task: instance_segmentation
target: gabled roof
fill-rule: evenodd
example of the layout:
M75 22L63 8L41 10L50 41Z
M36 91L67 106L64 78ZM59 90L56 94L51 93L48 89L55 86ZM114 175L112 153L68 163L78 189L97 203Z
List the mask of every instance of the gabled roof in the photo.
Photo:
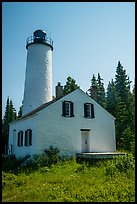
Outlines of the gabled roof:
M19 118L14 121L13 122L21 120L22 119L26 118L32 115L33 115L43 109L52 104L56 101L58 100L55 99L51 101L43 104L37 108L30 112ZM11 122L11 123L12 123L12 122Z
M10 124L21 120L33 115L38 112L54 103L59 100L65 97L65 96L69 96L67 95L71 94L76 91L79 90L85 94L88 95L86 96L90 98L90 99L94 101L94 103L101 107L104 111L105 111L114 119L116 118L112 115L100 105L93 99L81 89L77 89L68 94L63 96L64 97L62 97L58 99L54 99L51 101L43 104L37 108L21 117L10 123Z

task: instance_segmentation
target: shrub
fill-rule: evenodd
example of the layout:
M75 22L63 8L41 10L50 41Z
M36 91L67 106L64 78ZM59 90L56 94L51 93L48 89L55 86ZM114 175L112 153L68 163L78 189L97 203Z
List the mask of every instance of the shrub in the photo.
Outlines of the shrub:
M134 169L135 165L134 160L134 158L132 154L127 154L123 156L117 156L119 157L115 159L115 164L117 169L121 172L125 171L123 172L125 172L130 169Z
M75 173L81 172L85 173L87 171L88 167L86 166L88 166L84 161L83 164L82 164L77 168L75 172L77 172Z
M20 168L28 170L30 169L31 171L32 169L35 170L39 168L40 167L42 167L48 165L48 157L44 154L38 154L40 155L35 155L24 163L24 165Z
M57 147L53 148L51 145L49 149L45 149L45 151L44 151L48 158L48 162L49 166L50 164L54 164L58 162L60 159L59 153L59 149Z
M116 166L114 162L110 161L109 160L106 168L106 175L108 176L112 176L116 173L118 172L116 168Z
M6 157L2 157L2 170L6 171L15 170L16 170L20 163L20 160L15 157L15 155L12 155L12 156L5 158Z
M59 149L57 148L53 148L52 146L48 149L43 151L45 152L43 154L35 155L24 163L23 167L20 168L22 169L26 169L27 171L32 170L30 171L38 169L40 167L51 166L49 165L57 163L60 157L59 156Z
M130 128L129 127L125 129L123 133L123 139L124 137L123 144L123 149L125 150L132 151L133 155L135 152L135 136L134 131Z
M110 175L111 176L118 172L125 172L125 174L128 170L132 169L133 171L135 167L135 163L133 155L130 153L131 154L127 154L123 156L118 156L113 159L109 161L108 162L106 168L106 175Z

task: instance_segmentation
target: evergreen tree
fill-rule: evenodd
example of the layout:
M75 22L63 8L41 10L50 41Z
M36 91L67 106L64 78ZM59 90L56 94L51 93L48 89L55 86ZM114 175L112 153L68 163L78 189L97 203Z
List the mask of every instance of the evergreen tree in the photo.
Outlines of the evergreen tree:
M95 100L108 111L116 118L115 122L116 138L116 144L117 148L121 148L125 150L130 150L134 151L135 143L135 84L131 93L130 88L130 86L131 82L129 78L126 73L126 69L125 71L123 68L119 60L118 65L116 68L115 81L112 79L109 83L107 88L106 97L105 96L105 91L103 83L99 73L98 74L97 81L94 75L93 76L91 80L91 85L89 90L89 96L93 98Z
M9 123L16 119L17 117L16 111L13 105L13 103L11 99L10 101L8 113L9 119Z
M116 112L117 98L116 88L114 82L112 78L111 82L109 82L107 89L106 105L106 110L110 113L115 117L116 117Z
M125 138L124 142L127 141L127 135L129 136L128 141L131 141L128 143L129 142L124 143L124 147L125 149L133 151L134 154L135 150L135 85L132 92L133 93L129 92L129 97L128 95L129 100L127 106L128 113L127 126L123 134L124 134L124 138ZM131 134L128 134L129 133Z
M132 93L135 97L135 83L134 81L133 91L132 89Z
M97 80L94 74L93 75L93 76L91 80L91 85L88 91L89 92L89 96L99 103L101 106L105 108L106 106L105 90L104 85L102 82L103 79L101 78L99 73L98 72L98 76Z
M116 123L115 121L116 127L116 136L117 148L123 148L124 140L124 136L123 134L125 130L128 126L128 113L127 108L125 104L121 99L122 98L118 98L118 100L116 104Z
M134 130L129 127L128 127L124 130L123 135L123 141L122 145L123 149L130 151L134 154L135 154L135 135Z
M9 123L16 119L16 111L13 105L12 99L11 101L8 96L6 103L5 114L2 120L2 153L4 153L4 146L7 145L8 145L9 131Z
M116 142L117 148L121 148L127 150L133 150L134 145L135 121L135 107L134 92L134 88L132 93L131 94L130 87L131 82L129 78L126 74L126 70L124 70L119 60L118 65L116 69L115 80L116 81L111 80L108 85L107 90L107 98L106 109L116 118L115 122L116 138Z
M134 124L133 114L134 116L134 108L133 95L130 90L130 86L131 80L130 82L129 78L126 73L126 70L124 70L120 62L120 60L116 69L115 80L115 84L117 96L116 111L116 131L117 147L127 149L129 149L129 147L125 145L127 140L127 132L129 133L130 132L129 129L134 129L133 128ZM131 141L127 144L129 145L133 142ZM129 137L131 140L132 136L131 138L129 134ZM127 130L128 128L128 131L126 131ZM126 132L125 134L125 130Z
M22 112L23 104L19 109L18 114L18 118L22 117Z
M95 100L96 102L97 100L97 93L98 87L96 78L94 74L93 75L93 76L91 80L91 85L89 89L88 88L89 94L89 96Z
M127 70L124 70L122 65L121 64L119 60L118 65L116 69L115 80L116 89L119 97L120 97L122 101L126 103L128 100L128 94L130 90L130 85L131 81L130 81L128 76L127 78L126 71Z
M133 124L134 134L135 132L135 82L134 85L132 92L132 104L131 102L132 112Z
M64 95L66 95L79 88L81 87L77 85L75 80L69 76L68 78L67 76L67 81L64 87L64 91L63 89Z
M6 144L7 142L7 137L9 129L8 130L9 118L9 113L8 115L9 111L9 95L6 102L5 113L5 114L2 120L2 134L3 132L2 137L2 143Z
M104 83L101 81L104 79L101 78L99 73L98 72L97 85L97 101L101 106L105 108L106 106L106 101L105 92Z

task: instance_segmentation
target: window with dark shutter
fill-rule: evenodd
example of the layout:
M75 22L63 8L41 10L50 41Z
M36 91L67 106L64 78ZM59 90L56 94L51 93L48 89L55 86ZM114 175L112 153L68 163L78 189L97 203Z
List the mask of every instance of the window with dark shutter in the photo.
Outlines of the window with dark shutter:
M32 145L32 131L33 130L29 129L25 131L25 146L29 146Z
M21 146L23 146L23 132L22 130L21 139Z
M70 109L71 117L74 117L74 111L73 102L70 102L70 107L71 111Z
M91 118L95 118L94 113L94 106L95 105L91 104Z
M25 131L25 146L27 146L27 131Z
M20 142L20 135L18 131L18 137L17 142L17 146L19 146Z
M18 134L17 146L20 146L18 147L23 146L23 131L19 131Z
M84 107L84 117L88 118L87 117L87 108L86 110L87 104L85 102Z
M95 117L94 114L94 105L90 103L85 103L84 106L84 117L87 118L94 118Z
M63 101L62 104L62 116L65 116L65 101Z
M74 109L73 102L69 101L63 101L62 104L62 116L67 117L74 117Z

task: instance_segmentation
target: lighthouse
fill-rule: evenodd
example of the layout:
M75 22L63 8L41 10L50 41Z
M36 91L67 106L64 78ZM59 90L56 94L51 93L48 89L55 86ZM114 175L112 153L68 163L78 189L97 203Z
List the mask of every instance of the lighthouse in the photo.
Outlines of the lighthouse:
M23 105L23 109L22 114L23 116L37 108L43 104L52 100L52 60L53 42L49 37L48 39L46 32L40 29L35 31L31 37L27 38L26 44L27 54L26 66L25 83L24 90Z

